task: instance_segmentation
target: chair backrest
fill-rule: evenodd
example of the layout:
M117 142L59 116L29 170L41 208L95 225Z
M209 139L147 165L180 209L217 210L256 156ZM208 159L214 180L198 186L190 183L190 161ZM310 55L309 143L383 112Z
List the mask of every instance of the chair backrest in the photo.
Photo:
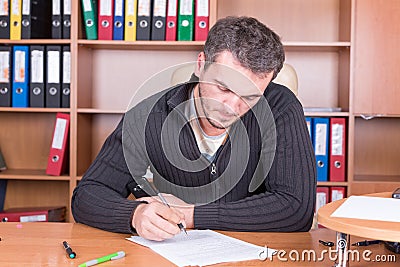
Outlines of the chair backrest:
M297 74L294 68L290 64L284 63L284 66L273 81L276 83L284 85L290 89L297 97L298 93L298 79ZM176 69L173 73L171 77L171 86L188 81L195 69L195 62L192 64L184 64Z
M277 76L273 81L274 82L283 85L287 87L297 96L298 94L298 77L296 72L294 68L290 64L284 63L284 65L280 72L279 72Z

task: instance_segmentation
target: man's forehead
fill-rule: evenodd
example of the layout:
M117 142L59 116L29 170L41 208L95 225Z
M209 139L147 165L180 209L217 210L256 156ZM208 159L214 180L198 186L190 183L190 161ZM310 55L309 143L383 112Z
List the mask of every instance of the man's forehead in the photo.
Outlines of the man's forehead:
M257 86L257 79L256 75L250 75L254 77L248 77L249 71L242 71L240 68L239 70L223 64L217 63L211 63L208 67L203 78L203 82L211 83L224 86L225 87L239 95L243 95L260 94L260 90Z

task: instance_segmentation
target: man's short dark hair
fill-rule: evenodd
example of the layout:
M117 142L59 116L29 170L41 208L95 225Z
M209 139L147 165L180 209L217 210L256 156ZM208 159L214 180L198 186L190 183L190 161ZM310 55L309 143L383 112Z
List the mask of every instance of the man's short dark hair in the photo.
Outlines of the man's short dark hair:
M218 20L210 30L204 48L206 61L211 62L215 62L216 57L222 52L227 51L232 53L233 57L240 62L242 66L250 70L254 73L262 75L266 73L273 72L273 78L275 78L283 66L285 56L283 46L278 35L265 25L254 18L244 16L238 17L230 16L225 18Z

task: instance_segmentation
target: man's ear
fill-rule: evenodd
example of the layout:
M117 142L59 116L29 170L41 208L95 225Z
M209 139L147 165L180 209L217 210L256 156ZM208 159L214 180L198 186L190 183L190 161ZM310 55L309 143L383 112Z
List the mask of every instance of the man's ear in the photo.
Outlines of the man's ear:
M200 77L200 75L204 70L205 60L205 56L204 52L200 52L198 55L196 62L195 75L198 77Z

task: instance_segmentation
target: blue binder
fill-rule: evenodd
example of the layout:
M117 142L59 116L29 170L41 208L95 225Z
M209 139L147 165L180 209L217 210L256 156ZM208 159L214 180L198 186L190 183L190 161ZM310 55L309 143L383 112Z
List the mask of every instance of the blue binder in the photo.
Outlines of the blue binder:
M12 84L12 107L29 107L29 46L13 46L13 72L12 77L13 75Z
M124 40L124 12L125 0L114 0L114 12L113 17L114 15L113 22L114 20L113 31L113 40Z
M313 118L312 123L312 127L313 131L312 131L314 150L316 159L317 171L317 181L328 181L328 171L329 165L328 161L329 157L329 152L328 148L329 144L329 118Z

